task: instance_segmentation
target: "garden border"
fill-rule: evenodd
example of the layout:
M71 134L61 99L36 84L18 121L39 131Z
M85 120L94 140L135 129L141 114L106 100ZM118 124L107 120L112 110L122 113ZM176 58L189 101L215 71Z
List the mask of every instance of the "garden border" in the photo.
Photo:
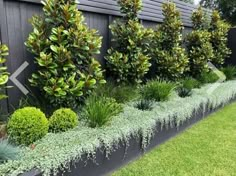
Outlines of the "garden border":
M193 113L191 118L185 122L177 128L177 125L168 128L164 127L161 130L161 124L157 123L155 132L147 148L143 152L142 145L142 138L140 137L137 138L133 137L130 138L128 147L125 143L120 141L118 148L110 153L108 159L106 156L106 151L101 148L96 150L96 157L95 161L92 159L87 160L87 154L85 154L81 157L82 159L75 163L74 162L70 164L70 168L65 171L61 171L56 175L77 176L99 176L106 175L123 166L129 162L143 155L147 151L159 146L159 145L172 138L184 131L203 119L207 118L211 114L217 111L227 105L232 103L232 102L236 101L236 97L234 97L226 104L222 104L214 109L210 109L204 110L203 106ZM39 170L32 170L22 174L19 176L41 176L44 174Z

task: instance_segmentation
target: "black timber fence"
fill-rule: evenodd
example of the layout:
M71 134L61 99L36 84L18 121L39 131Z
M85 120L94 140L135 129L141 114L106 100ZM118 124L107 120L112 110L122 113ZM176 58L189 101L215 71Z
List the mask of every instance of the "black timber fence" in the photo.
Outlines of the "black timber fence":
M40 0L0 0L0 40L9 47L9 55L7 59L7 64L8 70L12 75L25 61L30 64L25 68L19 76L17 76L17 80L24 85L28 85L28 80L35 68L33 56L26 50L24 43L32 29L29 20L34 14L42 14L42 5ZM116 0L80 0L78 4L78 10L82 11L86 21L87 25L91 28L97 29L103 38L103 42L101 50L101 54L96 57L104 66L104 56L110 46L111 35L109 30L109 26L116 18L121 16ZM143 9L139 16L142 23L145 27L151 27L151 29L163 21L162 11L162 4L168 0L143 0ZM25 96L19 88L14 85L12 81L9 81L9 86L13 86L13 88L7 90L8 99L1 102L1 108L7 112L12 111L18 104L20 99ZM191 15L193 10L198 7L178 0L173 0L177 7L181 13L181 18L185 27L183 34L184 35L190 31L192 26L191 21Z

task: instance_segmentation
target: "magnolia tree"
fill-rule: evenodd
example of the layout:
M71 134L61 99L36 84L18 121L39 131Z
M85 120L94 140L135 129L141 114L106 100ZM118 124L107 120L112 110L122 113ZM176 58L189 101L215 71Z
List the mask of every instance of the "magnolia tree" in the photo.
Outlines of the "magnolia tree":
M43 9L44 14L41 16L34 16L31 21L33 27L33 31L29 36L26 45L29 51L35 55L35 61L38 67L37 72L33 74L30 80L31 85L37 87L45 98L47 100L53 105L57 107L73 107L77 106L79 102L95 88L97 84L104 83L103 75L100 64L94 57L95 54L98 54L101 46L101 37L97 35L97 31L88 29L84 22L84 18L77 8L77 5L74 0L46 0L42 2L44 6Z
M120 5L120 12L125 15L122 20L118 20L113 23L110 27L113 37L112 42L113 40L113 47L108 50L108 54L106 57L108 70L110 75L118 82L140 83L148 71L150 66L151 66L150 62L150 58L147 53L147 49L149 46L149 40L152 35L152 30L144 28L140 23L137 16L139 12L142 8L141 0L118 0L118 4Z
M7 67L5 66L1 66L0 69L0 100L7 98L7 96L5 94L6 83L8 82L9 76L8 77L9 73L7 71ZM8 56L8 47L0 42L0 65L5 64L6 60L6 56Z
M164 3L163 6L163 15L164 17L163 22L157 31L156 30L153 38L151 50L153 60L157 63L155 66L158 76L165 79L174 80L180 78L188 69L188 58L185 50L182 46L182 36L183 24L180 18L180 12L178 12L174 3Z
M225 60L231 53L230 49L227 46L227 39L228 31L230 27L230 25L221 19L219 14L218 11L213 11L211 19L211 22L209 30L211 34L211 38L210 40L214 50L214 56L212 59L212 63L218 66L220 66L224 64Z
M212 60L214 56L213 47L212 49L212 44L210 43L211 35L208 31L206 27L206 22L207 20L201 7L200 7L195 11L194 11L192 15L193 31L187 35L186 42L187 49L189 58L190 74L195 77L196 77L201 73L204 71L208 71L208 62Z

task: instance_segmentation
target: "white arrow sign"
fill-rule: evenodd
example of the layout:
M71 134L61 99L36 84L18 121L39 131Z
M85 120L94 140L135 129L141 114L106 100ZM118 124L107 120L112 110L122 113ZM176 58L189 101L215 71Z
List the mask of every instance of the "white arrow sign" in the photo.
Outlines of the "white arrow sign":
M10 76L10 80L19 88L24 95L26 95L30 92L15 78L29 65L29 63L25 61L14 73Z
M213 84L212 85L207 91L208 94L212 94L217 87L221 85L219 84L222 83L226 80L226 76L210 62L208 62L208 67L220 78L217 80L218 81Z

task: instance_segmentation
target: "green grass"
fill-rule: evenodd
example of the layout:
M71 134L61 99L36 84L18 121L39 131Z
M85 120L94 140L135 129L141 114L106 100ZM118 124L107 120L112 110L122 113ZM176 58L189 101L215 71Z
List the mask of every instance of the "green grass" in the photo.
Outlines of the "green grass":
M141 158L118 171L111 176L231 176L236 175L236 102L213 114L208 118L195 125L178 136L163 144L159 147L146 154Z

